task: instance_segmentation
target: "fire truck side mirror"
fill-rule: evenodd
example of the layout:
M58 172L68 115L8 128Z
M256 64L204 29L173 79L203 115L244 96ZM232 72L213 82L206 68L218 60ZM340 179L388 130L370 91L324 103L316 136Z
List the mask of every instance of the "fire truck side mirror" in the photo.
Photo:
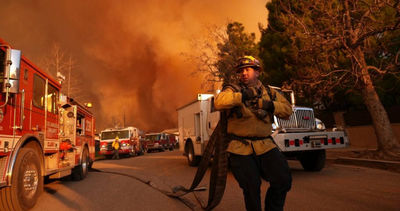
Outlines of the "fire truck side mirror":
M3 76L4 78L3 88L3 92L7 92L7 88L9 93L18 93L19 87L20 66L21 55L21 51L13 49L7 48L6 52L5 67Z

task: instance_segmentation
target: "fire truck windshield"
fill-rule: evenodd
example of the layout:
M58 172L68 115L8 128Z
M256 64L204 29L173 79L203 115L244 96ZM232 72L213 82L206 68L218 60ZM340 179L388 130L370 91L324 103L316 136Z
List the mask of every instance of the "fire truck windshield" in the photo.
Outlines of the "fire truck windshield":
M167 139L167 135L163 133L159 133L157 134L148 134L146 135L146 139L153 141L157 141Z
M124 130L120 131L112 131L102 132L101 136L101 140L104 140L115 139L118 135L119 139L128 139L129 137L129 131L127 130Z

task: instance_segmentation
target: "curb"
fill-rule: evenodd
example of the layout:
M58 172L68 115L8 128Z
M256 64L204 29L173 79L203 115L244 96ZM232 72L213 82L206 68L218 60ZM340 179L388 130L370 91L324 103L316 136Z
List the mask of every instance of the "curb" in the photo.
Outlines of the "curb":
M385 161L381 160L363 159L354 158L346 157L339 157L335 159L332 159L335 164L352 165L364 167L377 169L386 170L398 173L400 173L400 162L398 161Z

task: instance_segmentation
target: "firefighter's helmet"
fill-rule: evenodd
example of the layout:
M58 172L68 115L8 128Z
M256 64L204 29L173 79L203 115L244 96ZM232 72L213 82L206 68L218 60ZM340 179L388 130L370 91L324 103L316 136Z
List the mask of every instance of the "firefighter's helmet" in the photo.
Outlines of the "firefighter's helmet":
M255 70L259 70L261 69L261 65L259 61L255 58L252 56L246 56L239 58L236 67L236 71L240 71L242 69L247 67L251 67L255 69Z

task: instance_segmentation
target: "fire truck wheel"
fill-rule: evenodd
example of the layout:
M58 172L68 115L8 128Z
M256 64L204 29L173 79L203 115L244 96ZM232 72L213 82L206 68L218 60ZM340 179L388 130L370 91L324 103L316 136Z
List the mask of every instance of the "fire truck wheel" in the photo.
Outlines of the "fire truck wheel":
M81 164L75 167L72 172L72 176L73 180L77 181L82 180L87 176L88 172L89 164L90 160L89 156L88 149L85 147L82 153L82 160Z
M200 156L196 156L194 152L194 148L192 143L190 141L187 146L187 157L189 166L197 166L199 163L201 159L201 157Z
M312 151L306 151L301 154L298 159L299 159L302 166L306 171L320 171L324 168L326 156L325 150L314 150Z
M41 176L41 172L40 159L38 153L34 149L27 147L21 148L16 160L13 171L12 180L12 187L6 187L0 190L2 210L26 210L32 208L35 204L37 200L43 189L43 177Z

